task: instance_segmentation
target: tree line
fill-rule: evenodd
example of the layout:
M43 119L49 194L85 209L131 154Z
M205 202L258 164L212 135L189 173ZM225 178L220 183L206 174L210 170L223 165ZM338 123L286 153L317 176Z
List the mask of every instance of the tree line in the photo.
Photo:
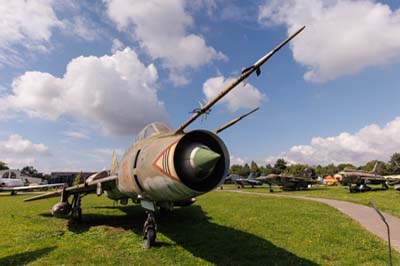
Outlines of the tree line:
M344 163L336 165L334 164L329 164L325 166L317 165L312 166L305 164L290 164L281 158L276 161L274 165L268 164L260 167L254 160L249 164L240 165L236 164L231 165L229 172L229 174L237 174L246 177L251 173L257 176L272 174L287 174L297 176L311 175L316 176L325 176L332 175L345 169L345 168L349 168L367 171L371 171L377 162L380 164L382 175L400 175L400 153L394 153L388 162L373 160L361 166L356 166L349 163ZM30 176L44 178L43 174L38 172L33 166L26 166L21 169L22 174ZM0 161L0 170L5 170L9 169L6 163Z
M348 163L344 163L336 165L332 163L325 166L319 165L295 164L290 164L281 158L276 160L275 165L269 164L259 166L254 160L249 164L240 165L236 164L231 165L229 172L229 174L237 174L246 177L251 173L257 176L272 174L285 174L297 176L311 175L324 177L329 175L333 175L347 168L367 171L371 171L377 162L380 164L380 174L385 175L400 175L400 153L394 153L388 162L385 162L377 160L368 161L365 165L358 166Z

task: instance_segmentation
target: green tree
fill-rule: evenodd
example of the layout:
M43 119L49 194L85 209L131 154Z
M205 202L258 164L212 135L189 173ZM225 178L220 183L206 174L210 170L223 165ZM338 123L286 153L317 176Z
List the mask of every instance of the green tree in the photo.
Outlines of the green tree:
M273 168L273 173L276 174L280 174L285 171L287 167L287 163L284 159L280 158L279 160L278 158Z
M391 157L391 158L388 164L389 164L389 169L391 170L387 171L391 173L388 173L392 175L396 175L400 174L400 153L394 153Z
M6 163L5 163L1 161L0 162L0 170L5 170L9 169Z
M260 170L256 162L254 161L252 161L250 165L250 169L252 173L253 173L255 177L258 177L260 174Z
M251 170L248 164L246 163L242 168L239 175L240 175L244 177L246 177L250 174Z
M74 179L73 185L77 185L85 182L84 181L84 180L82 172L81 172L77 174L76 175Z
M271 164L268 164L265 166L266 170L265 175L272 174L273 172L273 168Z
M271 164L266 164L268 165L259 167L260 175L266 176L267 175L271 174L273 170L273 166L272 168Z
M352 164L348 163L341 163L343 164L339 164L336 168L338 172L341 171L343 171L345 168L350 169L357 169L357 167Z
M235 165L231 165L229 172L230 175L235 174L240 175L241 172L243 167L242 165L234 164Z
M307 166L309 167L305 169L304 172L304 177L308 177L314 179L318 178L317 177L316 171L313 167Z
M329 175L333 175L338 172L339 172L339 168L334 165L335 164L328 164L330 165L324 166L318 165L315 169L316 175L319 176L324 177Z
M37 169L36 169L32 166L26 166L21 169L21 174L29 176L34 177L42 178L43 176L43 174L38 172Z
M385 162L376 160L373 160L368 162L364 165L359 167L360 170L368 171L372 171L374 168L376 164L378 164L377 166L378 170L378 174L386 175L389 174L390 170L389 172L388 166Z
M325 175L324 169L321 165L317 165L315 168L316 174L318 176L324 177Z
M283 173L295 176L304 176L305 174L306 169L310 168L309 167L308 165L302 164L292 164L285 169Z

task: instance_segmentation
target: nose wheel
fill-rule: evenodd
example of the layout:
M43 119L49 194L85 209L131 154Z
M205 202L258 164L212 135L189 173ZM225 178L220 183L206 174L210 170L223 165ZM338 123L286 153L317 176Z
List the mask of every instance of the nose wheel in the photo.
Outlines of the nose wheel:
M154 213L150 212L148 212L148 215L146 220L144 224L143 231L144 247L145 249L149 249L150 247L154 246L156 238L156 234L157 228L155 220Z

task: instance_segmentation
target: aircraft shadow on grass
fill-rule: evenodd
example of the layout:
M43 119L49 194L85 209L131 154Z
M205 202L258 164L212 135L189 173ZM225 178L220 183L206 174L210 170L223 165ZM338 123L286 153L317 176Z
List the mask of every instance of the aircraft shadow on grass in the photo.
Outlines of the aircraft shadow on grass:
M47 255L48 254L55 249L57 248L55 247L46 247L48 248L37 249L39 250L25 252L12 255L2 258L0 258L0 265L5 266L9 265L10 266L19 266L26 265L38 259L43 256Z
M163 234L195 256L203 259L215 265L302 265L313 266L317 264L307 259L298 256L282 248L276 246L272 243L255 235L232 228L213 223L199 205L194 205L188 207L175 209L167 215L157 217L158 231ZM142 235L143 221L146 216L145 212L140 207L134 206L117 206L115 207L106 206L102 207L94 207L97 209L119 209L126 213L126 215L118 216L99 214L84 214L81 223L76 223L69 221L68 230L78 233L82 233L88 230L91 226L103 225L131 230L137 234ZM171 245L172 244L162 243L158 242L158 247Z

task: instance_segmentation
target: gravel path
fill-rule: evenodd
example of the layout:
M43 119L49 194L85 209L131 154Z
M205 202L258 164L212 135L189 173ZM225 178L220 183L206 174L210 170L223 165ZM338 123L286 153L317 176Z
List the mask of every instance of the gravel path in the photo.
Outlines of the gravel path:
M343 213L347 215L358 222L366 229L377 236L387 242L387 229L385 225L379 216L373 208L358 204L344 201L330 199L309 197L304 196L292 195L285 195L269 193L264 193L250 192L235 190L217 190L219 191L239 193L273 197L295 198L296 199L308 200L320 202L331 206L337 209ZM391 242L392 248L399 252L400 252L400 218L398 218L386 213L383 213L390 227L391 235Z

